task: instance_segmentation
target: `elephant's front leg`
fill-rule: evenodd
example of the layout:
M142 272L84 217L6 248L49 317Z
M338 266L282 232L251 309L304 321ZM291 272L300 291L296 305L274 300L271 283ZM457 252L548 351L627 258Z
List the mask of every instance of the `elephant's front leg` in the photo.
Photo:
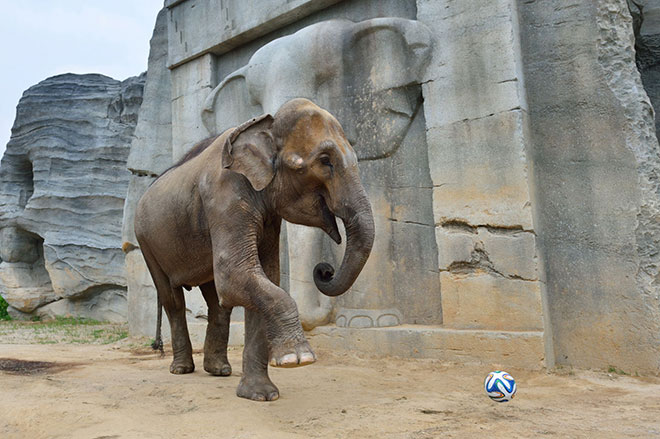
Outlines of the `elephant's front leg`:
M243 376L237 390L237 396L258 401L272 401L279 398L279 390L272 382L268 375L268 369L269 351L264 319L258 311L246 309L245 318L245 347L243 353ZM279 286L280 280L279 247L279 235L280 229L279 221L265 228L264 236L258 248L259 257L263 271L272 283Z
M246 232L245 225L240 232L240 237L236 239L236 234L220 233L214 236L214 275L217 289L222 293L223 302L230 306L242 306L251 311L258 312L262 319L268 345L270 364L279 367L294 367L314 363L316 359L309 344L305 338L295 302L291 297L274 282L279 280L279 219L277 225L266 225L261 241L257 243L250 240L257 234Z
M270 364L276 367L295 367L313 363L316 359L314 354L304 335L296 304L292 297L279 288L275 288L276 300L271 303L272 308L266 307L263 313L266 337L269 342ZM263 270L272 286L279 287L280 281L280 256L279 247L281 222L279 218L265 225L263 237L258 247L259 258Z
M268 375L268 345L265 332L263 319L259 312L245 309L245 347L243 353L243 375L236 392L237 396L257 401L273 401L279 398L279 389L273 384Z
M305 337L299 317L295 301L288 294L278 287L266 283L258 279L257 300L263 301L260 305L259 310L263 318L269 350L270 366L288 368L302 366L314 363L317 359Z

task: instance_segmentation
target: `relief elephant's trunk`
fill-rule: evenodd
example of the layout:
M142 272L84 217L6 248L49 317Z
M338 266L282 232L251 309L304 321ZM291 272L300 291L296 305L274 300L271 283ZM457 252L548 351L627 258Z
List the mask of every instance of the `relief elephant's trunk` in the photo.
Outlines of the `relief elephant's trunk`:
M314 269L314 280L318 289L327 296L339 296L348 290L359 275L369 256L374 241L374 223L370 204L362 187L351 197L354 201L340 209L337 213L344 223L346 231L347 241L346 248L341 266L335 277L335 269L329 264L324 262L316 265Z

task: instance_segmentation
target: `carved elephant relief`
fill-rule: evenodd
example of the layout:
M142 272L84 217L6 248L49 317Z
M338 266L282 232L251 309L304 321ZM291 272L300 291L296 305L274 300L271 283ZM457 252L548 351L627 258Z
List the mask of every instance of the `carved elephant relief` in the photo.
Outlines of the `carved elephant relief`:
M207 97L201 116L210 134L216 134L246 118L265 112L274 112L289 99L299 97L310 99L335 115L344 128L347 139L354 146L363 171L363 180L374 210L377 235L370 261L352 289L353 293L343 296L338 303L340 307L352 310L369 309L366 318L353 319L339 318L337 324L353 321L373 322L372 326L400 324L404 320L394 297L392 272L397 256L392 256L391 197L389 186L398 185L388 174L392 165L390 158L397 154L413 123L423 123L421 86L422 75L429 60L432 44L431 32L419 21L389 17L372 19L356 23L345 19L325 21L308 26L293 34L273 40L256 51L246 65L223 78ZM287 223L285 232L289 244L283 256L288 259L290 291L298 303L303 326L308 329L328 322L333 312L329 300L319 294L310 275L311 264L327 252L340 254L319 231ZM386 310L389 318L379 318L378 309ZM420 151L421 160L427 162L426 151ZM335 310L335 317L345 316L346 312ZM429 229L429 238L434 242L433 232Z

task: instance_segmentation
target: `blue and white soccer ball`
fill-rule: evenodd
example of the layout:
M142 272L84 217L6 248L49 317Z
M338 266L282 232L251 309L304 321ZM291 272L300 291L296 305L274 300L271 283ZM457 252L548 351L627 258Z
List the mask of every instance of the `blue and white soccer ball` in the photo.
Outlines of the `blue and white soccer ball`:
M494 371L489 373L484 382L485 391L491 399L497 402L507 402L514 398L517 388L514 378L511 375L504 371Z

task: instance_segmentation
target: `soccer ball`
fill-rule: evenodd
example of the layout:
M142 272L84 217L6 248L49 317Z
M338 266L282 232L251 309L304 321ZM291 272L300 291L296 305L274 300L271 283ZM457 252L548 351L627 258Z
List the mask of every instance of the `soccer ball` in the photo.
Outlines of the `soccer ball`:
M511 375L504 371L494 371L489 373L484 382L485 391L491 399L497 402L507 402L514 398L517 388L515 381Z

